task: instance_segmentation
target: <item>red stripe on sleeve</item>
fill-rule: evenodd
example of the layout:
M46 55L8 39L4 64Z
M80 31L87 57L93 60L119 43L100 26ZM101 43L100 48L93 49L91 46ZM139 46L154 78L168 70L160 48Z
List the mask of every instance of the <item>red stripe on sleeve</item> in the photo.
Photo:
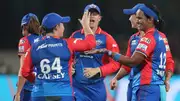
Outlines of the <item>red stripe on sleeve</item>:
M33 72L34 68L33 70L33 66L32 62L30 48L26 53L25 58L23 63L24 63L22 67L22 71L21 72L22 76L28 80L28 81L33 82L34 82L35 78L35 76Z
M160 32L159 31L160 34L163 38L165 44L166 50L166 71L171 71L173 74L174 70L174 64L175 66L174 62L170 49L167 38L166 37L164 33Z
M104 55L102 59L102 61L104 65L100 67L101 71L101 73L103 77L113 73L117 71L120 67L120 63L115 61L111 58L106 55ZM106 47L107 49L112 51L115 52L119 53L119 51L120 53L119 48L117 44L113 38L112 37L112 36L105 32L102 33L106 35Z
M18 49L18 55L21 56L19 55L24 55L29 48L30 46L29 42L26 36L24 37L19 40Z
M84 51L94 49L92 48L96 47L96 43L94 35L89 34L89 35L86 36L84 40L83 40L72 38L67 39L67 41L73 52L74 51Z

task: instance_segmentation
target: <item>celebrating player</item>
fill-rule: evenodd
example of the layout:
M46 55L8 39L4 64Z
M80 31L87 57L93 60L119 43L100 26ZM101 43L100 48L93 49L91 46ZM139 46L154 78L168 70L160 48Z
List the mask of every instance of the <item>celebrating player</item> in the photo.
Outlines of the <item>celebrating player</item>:
M167 92L168 90L168 84L166 84L169 80L172 74L174 66L174 62L172 59L171 53L169 47L166 36L161 32L160 32L162 25L162 20L159 14L159 13L154 6L152 7L146 6L148 5L142 5L144 6L139 6L138 9L133 8L133 9L128 10L128 12L136 12L137 24L137 26L138 30L146 32L144 33L146 34L140 37L140 33L135 35L136 36L131 37L129 49L129 53L131 57L124 56L120 54L109 51L108 52L109 56L110 55L117 61L132 68L130 74L130 78L132 78L132 94L131 101L141 100L144 101L152 100L155 101L159 101L159 99L165 99L165 96L161 96L161 94L163 90L165 91L164 83L164 79L163 79L166 73L166 81L165 79L166 88ZM111 83L111 87L114 88L117 84L117 80L121 78L122 74L122 70L120 70Z
M30 50L27 53L24 62L25 62L22 68L22 75L28 80L35 83L35 87L32 99L34 101L73 101L73 97L72 82L71 68L70 67L72 60L73 51L82 51L89 50L95 47L96 46L95 39L93 35L92 31L89 26L89 18L90 16L88 12L85 12L82 19L80 21L83 27L85 35L86 36L84 40L75 39L73 38L65 39L61 38L63 35L64 30L64 26L63 23L65 23L69 22L70 18L71 17L62 17L56 13L50 13L45 16L42 21L42 25L43 31L46 35L43 39L36 44L32 46ZM36 77L34 76L33 71L33 64L37 69L37 73Z
M26 14L22 19L21 24L22 29L22 33L24 37L20 39L19 44L19 50L18 54L20 58L20 67L18 77L19 75L17 86L17 90L15 98L15 101L31 101L31 94L33 87L33 85L29 82L25 80L26 79L22 77L21 72L21 68L23 64L24 56L25 54L32 44L34 44L34 43L39 41L39 38L42 36L39 36L39 28L40 24L38 19L36 15L32 13L30 13Z
M111 35L104 31L99 27L99 23L101 19L101 13L100 9L97 5L93 4L90 4L85 7L84 11L89 11L90 13L90 27L92 30L96 38L96 46L97 47L92 50L83 52L76 52L75 55L74 65L75 73L73 76L73 86L75 94L76 101L106 101L106 91L105 86L103 81L105 76L106 76L118 70L120 66L119 63L113 60L105 54L95 54L97 50L104 48L106 48L114 52L119 52L119 50L118 46L115 41L112 37ZM85 37L84 31L85 30L81 29L79 30L74 32L71 37L74 38L80 39L84 39Z

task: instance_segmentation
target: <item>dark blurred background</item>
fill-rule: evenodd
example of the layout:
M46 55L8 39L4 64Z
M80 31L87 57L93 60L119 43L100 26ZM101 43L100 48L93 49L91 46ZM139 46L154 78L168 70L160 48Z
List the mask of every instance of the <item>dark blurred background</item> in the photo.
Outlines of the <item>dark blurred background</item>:
M131 28L130 22L128 20L129 16L123 14L122 10L125 8L131 8L137 3L151 3L157 5L162 14L166 24L164 32L169 40L170 47L174 58L176 63L175 73L180 73L180 68L179 70L180 62L180 50L179 46L180 42L180 35L179 31L180 27L179 22L180 24L180 14L179 12L180 8L178 0L3 0L0 5L1 9L1 17L0 15L1 22L0 26L1 30L0 31L1 35L0 46L0 71L3 73L17 73L19 66L19 62L17 54L17 47L19 39L22 37L20 26L20 23L23 16L28 13L31 12L35 14L39 17L40 22L45 14L52 12L56 12L63 16L71 16L71 22L65 25L66 29L65 33L65 37L69 37L73 31L77 30L81 27L77 19L82 17L83 12L84 8L87 4L94 3L98 5L101 9L102 14L103 18L100 24L101 28L103 29L112 35L119 45L121 50L124 55L127 47L127 43L129 38L136 30Z

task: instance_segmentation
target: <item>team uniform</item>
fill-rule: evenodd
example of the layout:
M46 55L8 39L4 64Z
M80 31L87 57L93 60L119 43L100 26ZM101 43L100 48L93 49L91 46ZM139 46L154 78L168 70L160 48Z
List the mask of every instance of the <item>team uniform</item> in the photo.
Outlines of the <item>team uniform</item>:
M109 57L105 54L88 54L88 51L84 52L75 52L74 65L75 70L75 74L73 76L73 85L76 101L106 101L106 91L105 86L103 81L105 76L110 74L118 70L120 65L120 64ZM104 31L99 27L96 32L95 34L96 42L96 48L93 49L99 49L106 48L114 52L119 52L119 50L118 46L115 41L109 34ZM87 78L84 76L83 75L83 68L89 68L87 67L92 68L100 67L102 77L97 77ZM73 38L80 39L84 39L85 37L83 30L78 30L73 33L71 37Z
M85 40L72 39L67 39L57 38L49 36L44 37L42 40L32 46L25 59L25 63L23 66L22 71L22 75L28 80L32 82L34 82L34 86L32 98L33 101L45 101L51 99L49 100L62 101L73 101L73 95L71 69L70 67L72 62L72 52L75 51L83 51L92 49L95 45L95 40L93 35L87 35ZM37 71L36 78L33 73L33 66L37 67Z
M131 57L135 51L139 52L143 54L147 57L144 63L134 67L131 70L130 68L126 66L121 66L124 68L130 73L129 81L130 80L128 87L127 98L128 101L137 101L137 95L139 99L146 99L146 101L150 100L157 101L158 101L158 99L154 99L152 98L157 98L161 96L161 100L165 98L162 98L161 94L165 93L164 82L164 73L169 70L173 72L174 67L174 63L170 50L166 36L162 33L153 28L151 29L149 29L145 36L141 38L139 36L139 32L131 36L131 37L128 43L128 47L126 55L127 56ZM158 93L156 92L159 91Z
M29 35L24 37L20 39L18 47L18 54L19 56L24 55L31 46L33 44L37 42L41 39L41 38L42 37L37 34L29 34ZM33 88L33 84L28 81L26 81L21 92L20 96L20 100L23 101L31 101L31 93Z

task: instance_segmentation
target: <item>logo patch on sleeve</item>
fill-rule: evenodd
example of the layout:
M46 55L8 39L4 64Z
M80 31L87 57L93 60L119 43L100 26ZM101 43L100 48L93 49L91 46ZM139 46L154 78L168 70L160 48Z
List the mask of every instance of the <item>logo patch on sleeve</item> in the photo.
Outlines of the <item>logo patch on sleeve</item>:
M22 38L19 43L20 44L24 44L25 42L24 38L23 40Z
M140 40L147 43L148 44L150 44L151 40L148 38L144 37Z
M144 44L140 43L139 45L138 43L137 49L142 49L140 50L146 51L148 46Z
M19 46L19 52L24 52L24 46Z
M164 43L168 43L168 42L167 38L163 38Z
M165 45L166 49L166 51L170 51L170 49L169 45Z

